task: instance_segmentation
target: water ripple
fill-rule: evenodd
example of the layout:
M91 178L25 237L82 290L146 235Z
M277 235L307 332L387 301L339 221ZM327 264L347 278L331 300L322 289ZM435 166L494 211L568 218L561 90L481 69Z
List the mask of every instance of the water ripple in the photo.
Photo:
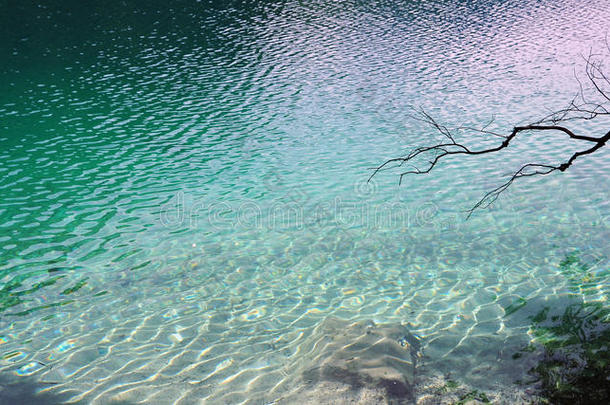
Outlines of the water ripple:
M434 176L412 180L407 187L397 188L393 176L384 176L371 186L361 187L370 167L412 145L429 141L430 133L406 116L407 107L421 104L448 125L477 125L494 115L499 126L530 120L564 104L578 87L571 74L581 54L603 43L610 7L602 3L593 8L582 0L552 1L373 2L316 0L279 2L153 1L137 6L92 6L70 1L57 5L20 4L1 18L0 76L0 331L0 369L55 382L46 391L70 390L74 400L102 403L115 400L167 403L205 398L219 404L278 399L289 384L287 361L299 358L303 338L327 315L407 323L427 340L430 357L449 359L438 368L464 367L472 348L500 344L522 344L523 324L509 324L504 315L514 301L569 294L568 281L555 270L566 250L579 249L607 261L608 211L608 151L602 151L560 179L550 178L515 189L493 209L464 224L460 213L503 174L530 156L524 144L482 168L473 161L451 161ZM546 139L530 140L542 156L569 151L570 146ZM510 371L481 349L501 381L509 381ZM608 278L602 273L590 297L608 298ZM486 386L472 371L471 382Z

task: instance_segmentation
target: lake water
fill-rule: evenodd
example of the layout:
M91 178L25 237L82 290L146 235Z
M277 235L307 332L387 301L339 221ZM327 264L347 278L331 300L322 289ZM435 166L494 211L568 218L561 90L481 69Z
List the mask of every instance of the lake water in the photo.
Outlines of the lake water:
M559 162L580 146L560 134L527 134L499 156L448 160L428 175L407 177L398 186L399 171L384 171L367 183L371 168L416 146L437 142L439 134L409 116L410 108L420 106L449 128L486 125L503 132L565 106L579 88L573 72L584 69L583 54L605 51L604 39L610 19L610 2L552 1L368 2L364 1L264 1L154 1L93 6L80 2L3 5L0 30L0 380L17 388L0 396L33 403L66 401L86 403L271 403L285 396L309 335L327 317L403 325L421 340L420 376L452 379L489 395L521 395L533 359L513 355L532 340L530 317L546 305L561 307L574 300L606 303L610 292L608 269L610 222L608 149L581 159L566 173L517 181L490 209L478 211L467 221L465 211L526 161ZM576 280L559 265L570 254L589 266L592 280ZM461 140L476 148L497 144L498 139L464 130ZM594 137L606 132L608 123L591 122L575 126Z

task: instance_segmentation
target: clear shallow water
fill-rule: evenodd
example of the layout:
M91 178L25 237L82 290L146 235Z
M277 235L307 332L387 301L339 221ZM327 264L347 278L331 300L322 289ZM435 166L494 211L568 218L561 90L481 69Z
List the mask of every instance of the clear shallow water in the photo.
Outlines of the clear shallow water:
M530 339L528 317L548 303L561 306L576 294L558 263L576 250L600 277L585 286L588 301L608 299L608 151L602 150L561 175L518 183L491 210L479 212L466 223L463 211L528 157L566 155L572 146L539 136L487 161L451 161L427 177L412 178L399 188L395 174L383 174L367 185L369 168L413 145L432 142L434 134L406 116L407 107L421 104L447 125L481 125L494 115L499 128L531 120L565 104L578 88L571 71L582 65L579 54L602 45L610 10L602 4L593 10L583 2L475 1L459 5L338 2L216 3L208 2L149 3L134 8L18 5L3 17L0 93L0 310L1 370L65 400L104 403L112 401L255 403L280 398L309 332L328 316L406 325L423 339L423 371L455 374L474 387L487 390L510 385L532 366L510 357ZM529 304L509 316L506 308L524 297ZM465 134L470 143L483 145L487 140ZM542 152L526 154L532 143Z

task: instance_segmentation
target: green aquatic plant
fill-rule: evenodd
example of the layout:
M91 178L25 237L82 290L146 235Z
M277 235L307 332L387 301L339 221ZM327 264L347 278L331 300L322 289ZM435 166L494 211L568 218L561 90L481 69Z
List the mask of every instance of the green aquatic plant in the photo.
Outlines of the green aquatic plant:
M436 389L436 394L441 395L450 393L459 400L452 402L452 405L464 405L472 401L476 401L478 403L491 403L489 397L483 392L476 390L472 390L468 391L469 387L463 386L460 382L453 380L446 380L445 384L441 387Z
M533 325L533 331L536 338L540 340L545 349L543 359L531 372L540 379L545 396L553 403L561 404L588 403L600 403L610 397L610 382L607 378L610 373L610 310L599 305L581 304L568 307L558 323L551 326Z
M549 316L550 308L546 307L533 317L530 332L534 338L534 345L542 346L542 360L530 372L541 384L543 394L552 404L600 403L606 398L610 397L610 382L607 378L610 373L610 308L600 303L578 303L567 306L562 315ZM522 357L519 355L512 358Z
M458 387L459 385L459 383L455 381L451 380L448 380L446 384L446 387L449 389L454 389Z
M597 263L588 263L581 258L578 252L572 252L564 257L559 264L559 271L567 278L569 290L580 292L581 300L562 306L545 306L528 319L532 321L528 332L532 337L532 342L512 356L514 360L521 358L526 353L537 352L541 357L539 363L530 370L530 374L540 383L542 394L550 404L576 404L603 403L610 395L610 315L610 306L604 301L586 301L592 286L605 276L605 271L599 269L594 271Z
M549 326L544 326L543 322L547 320L549 308L545 308L535 316L531 318L533 323L531 330L534 337L547 348L555 349L576 344L586 345L596 336L596 332L600 329L600 325L607 324L610 322L610 309L604 306L600 303L581 303L568 306L561 317L557 316L551 317L551 321L556 323Z
M30 288L23 290L18 290L28 278L39 275L42 272L30 272L16 276L5 284L0 290L0 313L7 309L26 302L22 297L37 291L44 287L52 285L65 276L63 275L55 276L41 282L33 284Z
M73 287L68 288L61 292L61 295L68 295L73 293L79 290L87 284L87 281L88 277L85 277L77 282Z
M47 287L52 286L67 275L54 275L62 269L54 268L49 270L45 270L28 272L16 275L0 288L0 313L17 306L31 302L25 297ZM19 312L15 312L8 314L14 316L24 316L38 310L66 305L75 301L73 300L65 300L32 307ZM60 297L74 293L84 287L87 283L87 276L77 282L71 287L65 289L60 293ZM35 277L39 277L47 274L52 276L47 279L30 285L29 288L23 288L28 280Z
M454 405L464 405L470 402L471 401L476 401L489 404L491 402L485 393L481 392L477 390L473 390L461 396L458 402L454 403Z
M461 384L453 380L447 380L445 384L441 387L436 390L437 395L438 394L443 394L457 389L460 385Z
M505 313L505 317L510 315L512 314L523 307L527 304L527 302L524 298L520 297L512 303L504 308Z
M583 294L584 295L590 295L596 292L597 282L602 278L608 275L608 271L600 270L594 271L595 267L598 263L589 263L582 259L578 251L573 251L565 256L559 263L559 269L561 274L565 277L568 282L568 286L571 291Z

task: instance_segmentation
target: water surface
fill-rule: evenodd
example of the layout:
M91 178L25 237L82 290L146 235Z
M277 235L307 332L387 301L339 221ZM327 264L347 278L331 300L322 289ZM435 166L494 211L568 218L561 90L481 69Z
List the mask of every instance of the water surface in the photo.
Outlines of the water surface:
M367 184L370 168L417 145L433 143L439 136L408 116L409 107L420 105L448 126L484 125L493 117L497 131L529 122L565 105L579 88L573 74L590 48L603 50L610 7L579 1L512 1L421 2L296 1L256 2L148 2L135 5L11 4L1 18L0 99L0 370L13 377L35 382L41 395L54 395L63 400L103 403L118 401L160 403L260 403L281 397L307 335L327 316L407 325L423 342L422 371L457 376L476 389L494 391L520 380L532 365L511 356L531 340L528 317L547 305L561 306L573 299L606 302L608 295L608 152L602 149L561 174L518 182L490 210L480 211L466 222L464 211L529 158L553 162L569 155L575 145L559 135L529 136L500 156L448 161L428 176L410 177L398 188L397 172L382 173ZM597 278L574 289L575 280L561 271L560 262L575 251ZM488 146L497 140L466 132L463 139L474 146ZM600 136L607 127L592 122L585 130ZM524 300L529 304L512 313L511 306Z

